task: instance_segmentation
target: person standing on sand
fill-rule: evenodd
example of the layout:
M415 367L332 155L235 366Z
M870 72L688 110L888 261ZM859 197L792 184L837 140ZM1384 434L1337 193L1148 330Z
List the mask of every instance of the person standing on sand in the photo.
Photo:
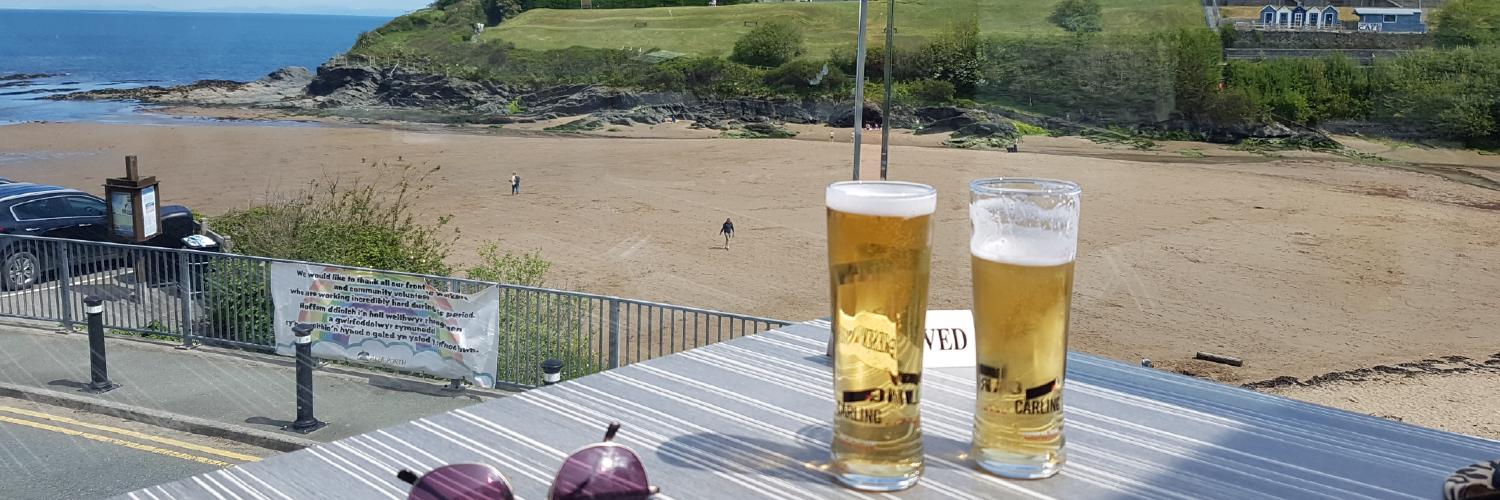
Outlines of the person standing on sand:
M729 250L729 245L734 233L734 226L730 218L726 218L721 228L720 234L724 235L725 241L725 250Z
M510 179L510 182L512 195L515 195L519 194L521 180L517 173L513 172L513 174Z

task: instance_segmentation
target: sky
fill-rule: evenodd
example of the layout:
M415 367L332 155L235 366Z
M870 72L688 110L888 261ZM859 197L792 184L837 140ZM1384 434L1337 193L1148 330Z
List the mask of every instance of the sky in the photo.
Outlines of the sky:
M203 12L252 12L338 14L394 16L429 5L432 0L0 0L0 8L32 9L92 10L198 11Z

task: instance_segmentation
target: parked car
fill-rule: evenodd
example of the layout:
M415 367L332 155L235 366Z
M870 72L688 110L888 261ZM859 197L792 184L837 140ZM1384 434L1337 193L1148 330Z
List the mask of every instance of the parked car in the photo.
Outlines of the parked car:
M103 199L81 191L64 187L20 182L10 182L0 179L0 234L37 236L101 242L119 241L109 232L107 204ZM45 279L54 267L52 245L15 238L0 238L0 287L9 290L26 289ZM158 208L161 219L161 234L141 245L169 248L181 248L185 237L199 233L201 227L187 207L168 205ZM117 255L110 252L95 252L95 254L75 262L81 264L85 260L106 260Z

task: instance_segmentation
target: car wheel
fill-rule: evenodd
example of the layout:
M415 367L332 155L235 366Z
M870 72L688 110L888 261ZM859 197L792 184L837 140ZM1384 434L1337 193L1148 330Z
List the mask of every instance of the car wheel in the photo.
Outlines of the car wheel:
M3 265L0 265L0 273L3 273L3 279L0 279L0 284L7 290L23 290L32 286L38 281L40 273L39 261L35 255L26 251L20 251L11 254L5 258Z

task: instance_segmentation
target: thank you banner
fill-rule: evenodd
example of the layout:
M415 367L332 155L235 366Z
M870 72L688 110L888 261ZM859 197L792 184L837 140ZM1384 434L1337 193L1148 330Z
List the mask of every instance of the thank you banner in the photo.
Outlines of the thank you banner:
M473 295L435 289L420 277L311 264L275 262L271 268L271 285L275 314L277 354L294 355L294 324L313 324L312 351L317 358L342 360L361 364L423 373L448 378L465 378L482 387L494 388L497 357L498 289L492 285Z

